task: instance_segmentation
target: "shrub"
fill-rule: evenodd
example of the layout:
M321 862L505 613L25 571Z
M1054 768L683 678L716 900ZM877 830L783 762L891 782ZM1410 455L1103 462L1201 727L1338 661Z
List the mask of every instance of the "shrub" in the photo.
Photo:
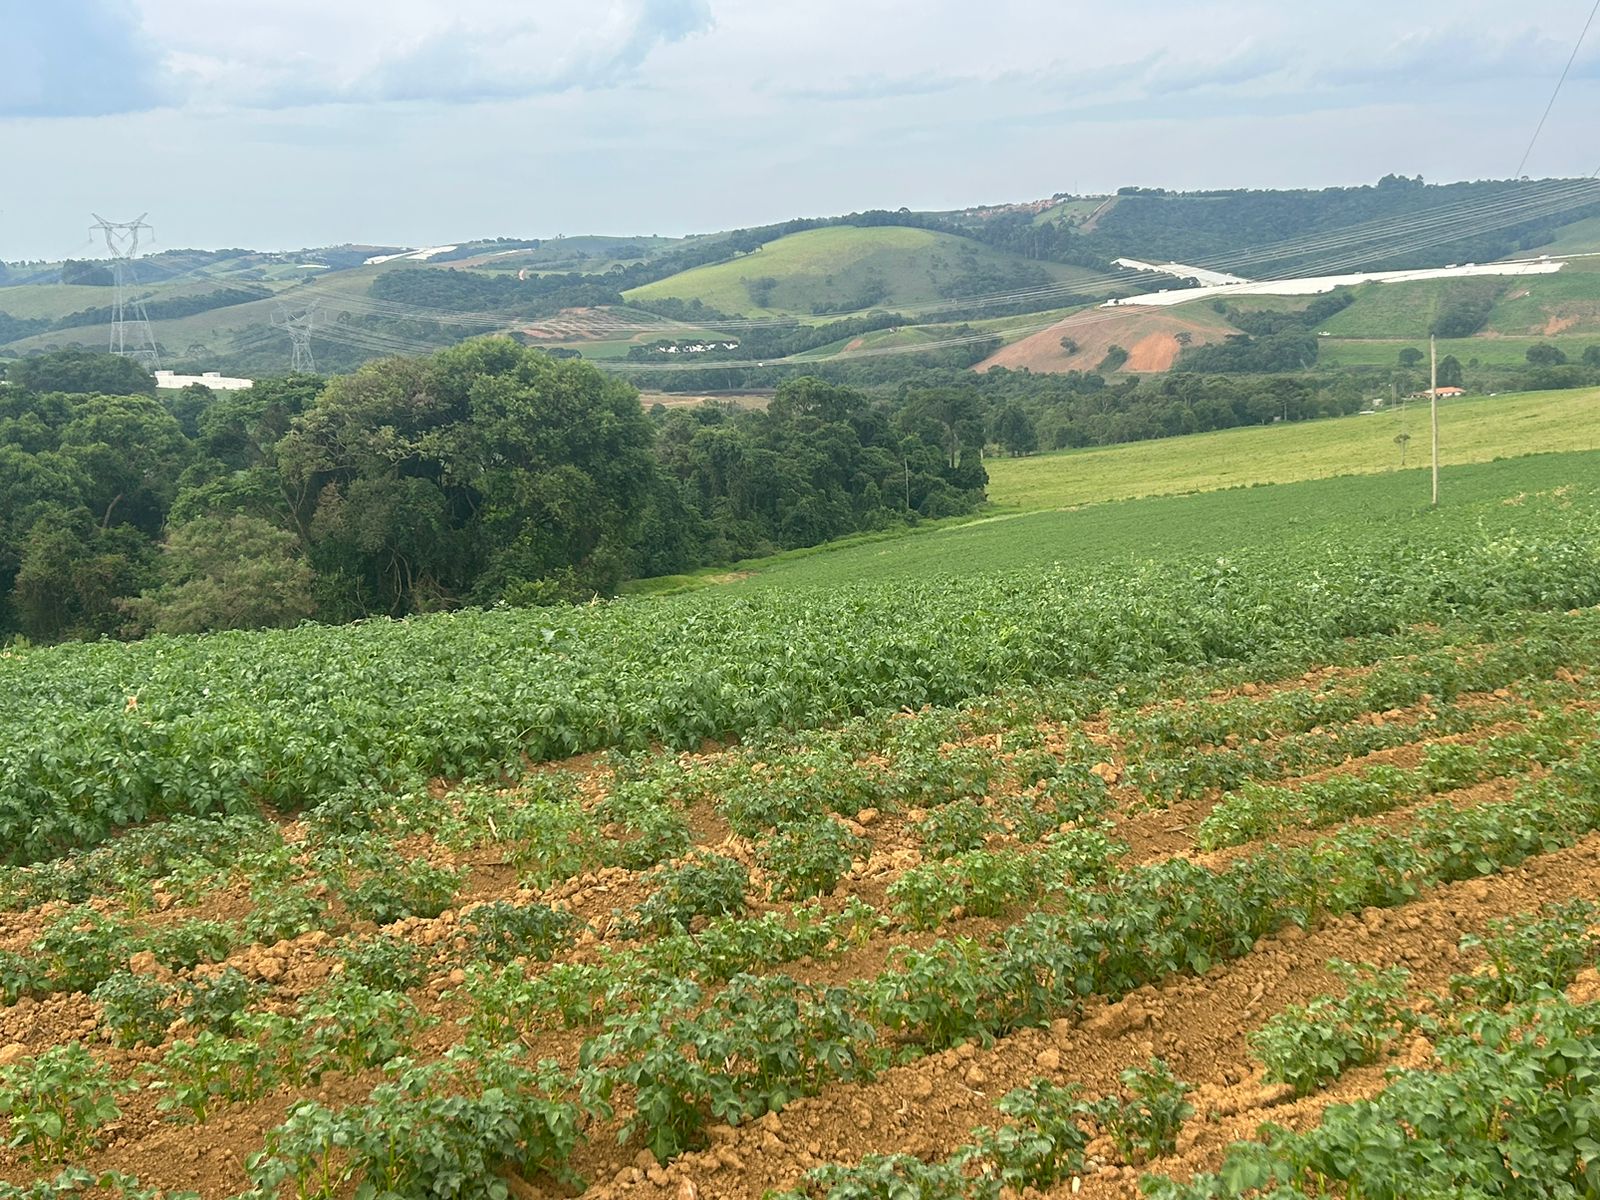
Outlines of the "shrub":
M721 916L744 911L749 884L748 870L736 860L709 853L699 853L677 865L660 868L646 878L653 890L650 895L637 905L624 928L634 936L644 932L666 933L689 930L696 916Z
M1186 1098L1191 1086L1177 1080L1163 1060L1156 1058L1145 1068L1131 1067L1119 1074L1123 1095L1104 1097L1091 1109L1126 1161L1135 1162L1171 1153L1175 1149L1177 1132L1195 1110Z
M1085 1165L1084 1152L1090 1139L1078 1121L1088 1110L1072 1086L1060 1087L1038 1078L1026 1087L1013 1090L1000 1100L996 1108L1016 1120L996 1128L982 1127L973 1130L970 1157L980 1163L983 1170L1017 1193L1030 1186L1043 1189L1071 1175L1081 1174Z
M1390 1042L1417 1023L1404 1006L1407 972L1397 967L1382 971L1333 959L1328 966L1346 984L1345 996L1320 996L1304 1007L1294 1005L1284 1008L1249 1038L1269 1080L1291 1084L1301 1096L1338 1076L1347 1067L1376 1061Z
M115 1097L128 1087L114 1078L108 1066L97 1061L79 1042L54 1047L37 1056L0 1069L0 1116L8 1117L11 1133L9 1144L13 1149L25 1147L35 1164L61 1159L97 1146L95 1131L120 1115Z
M476 906L463 917L462 924L467 942L466 953L468 960L500 962L523 956L549 962L557 949L570 944L578 921L571 912L536 903L520 905L501 901Z
M760 863L773 877L771 897L802 899L830 893L848 870L853 859L868 847L868 841L853 834L837 821L827 817L818 817L811 820L786 824L757 852Z
M144 975L122 972L103 980L90 995L101 1007L103 1020L118 1046L159 1045L165 1038L167 1029L174 1017L169 1005L176 991L172 986Z

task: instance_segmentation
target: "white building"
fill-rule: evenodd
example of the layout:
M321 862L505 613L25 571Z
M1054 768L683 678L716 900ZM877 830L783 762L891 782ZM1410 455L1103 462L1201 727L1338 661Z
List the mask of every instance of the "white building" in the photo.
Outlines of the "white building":
M181 375L169 370L156 370L155 375L158 389L180 389L193 384L200 384L215 391L231 391L249 389L253 384L253 380L249 379L223 376L218 372L205 372L199 375Z

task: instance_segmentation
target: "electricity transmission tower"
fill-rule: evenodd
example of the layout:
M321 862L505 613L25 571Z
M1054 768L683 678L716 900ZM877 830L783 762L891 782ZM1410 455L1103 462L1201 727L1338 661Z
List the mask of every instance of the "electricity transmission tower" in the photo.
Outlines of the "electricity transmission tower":
M90 229L101 233L112 259L113 281L113 311L109 350L113 354L136 359L152 370L159 366L159 352L142 299L132 294L136 284L134 264L142 234L152 229L144 220L145 213L131 222L112 222L92 213L96 222Z
M291 310L283 304L277 304L272 323L288 333L292 343L292 373L315 374L316 368L310 342L318 302L314 301L303 309Z

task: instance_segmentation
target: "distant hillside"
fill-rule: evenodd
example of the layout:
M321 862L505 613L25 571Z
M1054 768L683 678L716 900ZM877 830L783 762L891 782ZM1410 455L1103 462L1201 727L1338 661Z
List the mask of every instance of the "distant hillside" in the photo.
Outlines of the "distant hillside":
M1153 373L1172 369L1186 347L1211 344L1239 331L1222 316L1202 304L1163 309L1093 308L1075 313L1044 330L1005 345L978 365L979 371L999 367L1040 372L1083 371ZM1119 349L1126 352L1126 359L1115 353Z
M826 315L879 307L896 308L1039 286L1090 274L1076 267L1028 260L962 237L920 228L832 226L788 235L730 261L696 268L623 293L628 302L645 306L664 297L703 304L722 312L752 315Z
M964 366L1005 347L995 361L1049 371L1157 371L1183 365L1182 351L1237 333L1238 326L1185 307L1141 332L1074 315L1084 337L1048 324L1107 297L1158 288L1161 281L1114 267L1117 258L1217 267L1256 279L1365 267L1439 266L1524 253L1573 254L1600 249L1600 184L1584 180L1493 181L1437 185L1391 175L1374 185L1306 191L1175 192L1128 187L1111 196L1055 197L940 212L874 210L686 237L584 235L565 238L483 238L427 248L423 260L408 260L406 247L349 245L280 253L240 249L163 251L138 260L140 287L167 365L266 374L288 366L290 341L273 322L279 299L298 309L319 302L312 342L320 369L340 372L387 353L425 353L479 333L509 331L550 349L642 370L640 346L723 335L741 343L723 356L767 363L757 370L722 362L723 375L687 372L646 380L652 387L772 387L796 370L856 359L855 378L882 381L966 356ZM0 356L108 343L109 273L102 258L76 262L18 264L0 274ZM1513 363L1539 337L1579 340L1600 329L1600 275L1575 261L1571 270L1522 288L1495 288L1484 323L1472 333L1484 362ZM1452 287L1418 285L1411 292L1369 288L1329 325L1319 365L1382 365L1393 360L1395 340L1424 337L1438 310L1458 297ZM1286 298L1254 307L1290 310L1305 302ZM1105 360L1113 346L1130 351L1126 363Z
M1488 261L1539 248L1560 238L1564 229L1577 221L1600 217L1600 186L1572 180L1483 181L1433 185L1390 175L1374 186L1293 191L1225 191L1173 193L1160 189L1125 189L1094 220L1092 230L1077 230L1077 238L1088 248L1109 258L1120 254L1208 265L1248 256L1238 272L1253 277L1318 274L1360 265L1365 255L1377 254L1387 269L1445 265L1451 262ZM1366 237L1345 237L1360 230Z

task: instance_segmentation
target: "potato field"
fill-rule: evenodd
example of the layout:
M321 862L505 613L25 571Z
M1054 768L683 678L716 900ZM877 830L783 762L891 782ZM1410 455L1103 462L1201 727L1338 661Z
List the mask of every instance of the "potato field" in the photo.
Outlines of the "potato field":
M986 1200L1008 1197L1533 1197L1600 1195L1600 531L1592 484L1242 554L722 597L710 594L559 610L506 610L329 628L13 650L0 661L0 1198L119 1197Z

